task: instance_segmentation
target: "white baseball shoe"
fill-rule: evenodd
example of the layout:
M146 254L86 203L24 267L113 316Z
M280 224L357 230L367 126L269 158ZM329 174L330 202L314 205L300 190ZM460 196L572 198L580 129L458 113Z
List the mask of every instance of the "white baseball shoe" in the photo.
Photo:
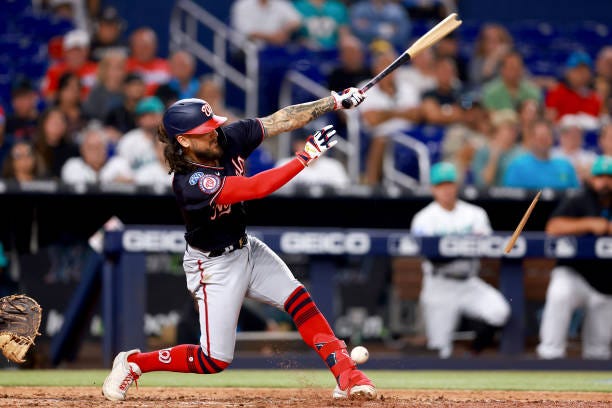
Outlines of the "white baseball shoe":
M340 385L336 385L332 395L334 399L344 399L349 398L349 399L372 400L377 397L377 392L375 386L368 377L359 370L354 369L347 373L348 378L340 378L340 384L344 385L346 382L345 389L340 388Z
M138 365L127 361L128 356L141 352L137 349L136 349L125 352L121 352L115 357L111 371L104 381L102 389L103 394L108 400L117 401L121 401L125 400L127 391L132 384L134 382L139 378L142 373Z

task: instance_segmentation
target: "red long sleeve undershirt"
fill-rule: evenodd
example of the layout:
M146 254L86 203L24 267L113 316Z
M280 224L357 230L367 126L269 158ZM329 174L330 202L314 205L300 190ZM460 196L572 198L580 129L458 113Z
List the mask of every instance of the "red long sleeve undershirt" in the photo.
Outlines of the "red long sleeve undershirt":
M229 176L225 178L225 182L218 196L215 201L216 204L223 205L233 204L238 202L262 198L277 190L284 185L299 173L305 167L301 160L296 157L284 165L262 172L250 177L238 176Z

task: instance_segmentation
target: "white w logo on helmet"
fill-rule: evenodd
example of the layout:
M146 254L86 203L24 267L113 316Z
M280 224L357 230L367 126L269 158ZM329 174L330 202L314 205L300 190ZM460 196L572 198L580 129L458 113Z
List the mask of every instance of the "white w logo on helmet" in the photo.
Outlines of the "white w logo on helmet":
M206 102L205 102L202 107L201 109L204 114L208 117L212 116L213 115L213 111L211 106Z

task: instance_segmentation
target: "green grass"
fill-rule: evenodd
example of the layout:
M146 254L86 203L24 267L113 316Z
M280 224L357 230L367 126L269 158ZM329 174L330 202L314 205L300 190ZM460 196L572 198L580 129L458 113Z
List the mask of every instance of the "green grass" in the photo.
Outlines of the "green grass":
M612 392L612 372L592 372L512 371L387 371L366 369L367 373L380 389L390 388L409 389L455 389L478 390L523 390L546 391L595 391ZM290 388L319 387L333 388L334 383L329 371L319 370L230 370L214 375L201 375L157 372L144 375L139 382L139 386L228 387L267 387ZM108 372L104 370L0 370L0 386L100 386Z

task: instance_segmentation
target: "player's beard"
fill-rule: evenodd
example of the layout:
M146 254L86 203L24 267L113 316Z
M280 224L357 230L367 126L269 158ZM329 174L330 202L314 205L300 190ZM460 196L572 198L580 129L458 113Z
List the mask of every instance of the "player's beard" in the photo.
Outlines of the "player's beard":
M224 152L222 147L217 143L214 147L204 150L194 150L193 153L197 160L202 163L219 162Z

